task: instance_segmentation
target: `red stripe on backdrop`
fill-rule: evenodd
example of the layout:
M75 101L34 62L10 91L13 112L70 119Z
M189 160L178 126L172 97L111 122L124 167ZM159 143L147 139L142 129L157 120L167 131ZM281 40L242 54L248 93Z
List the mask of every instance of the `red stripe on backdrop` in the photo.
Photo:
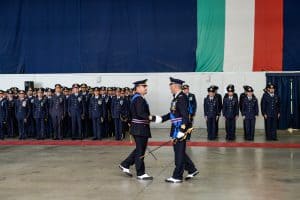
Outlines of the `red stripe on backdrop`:
M254 44L254 50L253 71L282 71L283 42L283 0L255 0L255 11Z

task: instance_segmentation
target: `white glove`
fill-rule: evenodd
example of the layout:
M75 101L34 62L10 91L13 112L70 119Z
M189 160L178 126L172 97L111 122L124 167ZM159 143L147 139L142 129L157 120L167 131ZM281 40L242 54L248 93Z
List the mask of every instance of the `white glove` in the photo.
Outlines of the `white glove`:
M160 116L155 116L155 123L162 123L162 117Z
M177 139L179 139L183 137L184 137L185 134L184 133L179 131L177 135Z

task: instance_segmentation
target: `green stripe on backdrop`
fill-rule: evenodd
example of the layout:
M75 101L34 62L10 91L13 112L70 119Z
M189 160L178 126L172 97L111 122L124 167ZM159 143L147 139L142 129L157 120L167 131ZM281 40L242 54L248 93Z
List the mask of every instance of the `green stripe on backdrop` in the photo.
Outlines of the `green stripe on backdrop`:
M197 36L196 64L196 72L219 72L223 71L224 50L225 30L225 0L197 0Z

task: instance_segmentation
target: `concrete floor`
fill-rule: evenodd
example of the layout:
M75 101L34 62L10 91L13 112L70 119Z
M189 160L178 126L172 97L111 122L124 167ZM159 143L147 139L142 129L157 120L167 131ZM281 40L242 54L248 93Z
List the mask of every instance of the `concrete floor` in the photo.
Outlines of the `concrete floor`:
M154 176L154 180L149 182L138 181L135 177L129 178L121 174L118 168L120 161L126 157L133 147L125 146L0 146L0 200L36 200L47 199L51 200L104 199L137 199L141 200L156 199L222 199L263 199L285 199L300 199L300 194L298 190L300 185L300 149L274 149L252 148L218 148L196 147L188 148L188 152L201 173L195 179L181 184L165 184L164 179L171 175L174 165L172 147L163 147L154 153L158 158L158 162L150 156L145 158L147 172ZM292 142L299 142L299 134L292 136L282 132L280 136L281 141ZM163 130L155 130L153 140L166 139L167 131ZM193 140L204 140L204 134L195 134ZM258 135L257 140L263 140L263 135Z

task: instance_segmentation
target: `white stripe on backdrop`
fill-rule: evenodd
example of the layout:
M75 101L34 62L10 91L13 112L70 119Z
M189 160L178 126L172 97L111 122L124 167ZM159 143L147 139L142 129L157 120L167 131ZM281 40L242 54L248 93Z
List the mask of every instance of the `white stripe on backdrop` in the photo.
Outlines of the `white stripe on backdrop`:
M252 71L253 60L254 36L254 26L255 4L255 0L226 0L225 21L225 42L223 72L243 72Z

